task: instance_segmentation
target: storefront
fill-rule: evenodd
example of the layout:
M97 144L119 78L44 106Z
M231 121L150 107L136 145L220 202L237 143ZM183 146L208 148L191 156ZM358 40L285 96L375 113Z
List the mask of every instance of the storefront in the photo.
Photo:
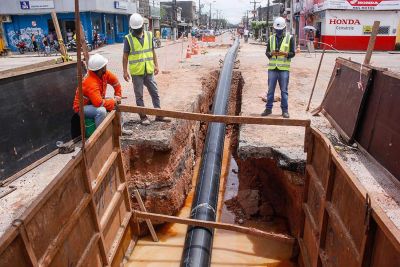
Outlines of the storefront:
M314 11L312 24L321 34L320 40L325 43L332 45L335 49L342 50L366 50L372 30L372 26L375 20L380 20L380 26L375 46L376 50L388 51L395 49L396 37L398 29L398 25L400 18L400 1L370 0L363 0L361 1L355 0L341 1L325 1L314 6Z
M16 44L23 39L29 47L31 40L31 35L34 34L37 40L42 40L44 36L51 34L55 34L55 30L51 16L51 11L56 11L60 27L64 42L68 41L76 30L75 19L72 3L55 0L40 1L32 0L30 1L19 1L16 6L16 1L11 1L0 8L0 13L6 13L10 19L9 21L4 23L4 34L10 50L17 50ZM95 2L89 1L82 4L80 16L85 36L88 41L92 43L94 31L96 31L101 39L105 39L108 45L117 42L123 42L123 38L129 32L129 16L137 9L131 2L123 1L111 1L102 5Z

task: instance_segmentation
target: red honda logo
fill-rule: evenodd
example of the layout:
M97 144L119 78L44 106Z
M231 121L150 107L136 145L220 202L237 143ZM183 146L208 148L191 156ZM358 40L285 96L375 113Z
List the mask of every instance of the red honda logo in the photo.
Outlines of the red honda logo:
M348 0L346 1L350 3L350 5L355 6L376 6L380 4L383 0Z

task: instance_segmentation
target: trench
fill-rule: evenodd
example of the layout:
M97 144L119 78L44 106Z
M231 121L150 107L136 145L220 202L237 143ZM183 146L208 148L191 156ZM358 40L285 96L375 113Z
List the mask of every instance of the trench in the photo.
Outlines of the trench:
M240 159L237 154L238 138L240 127L236 125L227 125L226 137L224 147L217 215L217 221L261 229L261 230L297 236L300 230L301 212L304 178L303 171L304 167L300 165L280 166L278 158L252 158ZM124 151L129 154L128 178L130 190L138 188L148 211L158 213L183 217L189 217L204 144L207 124L195 122L180 122L170 150L156 150L146 145L136 146L132 145ZM215 230L211 266L297 266L298 248L294 246L223 230ZM154 243L148 233L147 228L143 222L140 228L140 239L127 262L127 266L147 266L148 264L177 266L180 264L187 227L186 225L154 222L160 242ZM215 71L204 77L202 84L203 92L193 112L209 113L212 108L212 100L217 84L219 72ZM241 111L241 100L244 81L240 71L234 70L228 107L228 115L239 115ZM139 209L134 199L132 199L134 208ZM182 138L186 133L189 138Z

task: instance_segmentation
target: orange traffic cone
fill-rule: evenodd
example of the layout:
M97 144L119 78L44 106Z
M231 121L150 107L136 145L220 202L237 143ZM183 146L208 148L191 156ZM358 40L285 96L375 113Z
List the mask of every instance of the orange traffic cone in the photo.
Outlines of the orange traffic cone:
M192 58L191 57L191 51L190 46L189 44L187 50L186 55L186 59Z
M197 43L195 43L193 47L193 51L194 55L198 55L199 53L199 47Z

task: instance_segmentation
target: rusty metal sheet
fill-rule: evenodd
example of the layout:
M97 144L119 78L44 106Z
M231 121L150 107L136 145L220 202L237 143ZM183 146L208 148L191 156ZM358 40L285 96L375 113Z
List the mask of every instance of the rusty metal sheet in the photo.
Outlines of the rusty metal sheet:
M361 112L365 99L372 72L372 69L366 67L354 62L339 57L336 62L339 68L333 81L330 89L327 93L326 97L322 104L323 113L343 138L349 143L353 141L355 135ZM358 83L361 79L362 88L359 88Z
M391 72L376 70L374 74L374 79L367 98L365 105L364 113L360 121L360 126L356 135L356 141L374 158L398 180L400 180L400 107L399 103L400 99L400 75Z

